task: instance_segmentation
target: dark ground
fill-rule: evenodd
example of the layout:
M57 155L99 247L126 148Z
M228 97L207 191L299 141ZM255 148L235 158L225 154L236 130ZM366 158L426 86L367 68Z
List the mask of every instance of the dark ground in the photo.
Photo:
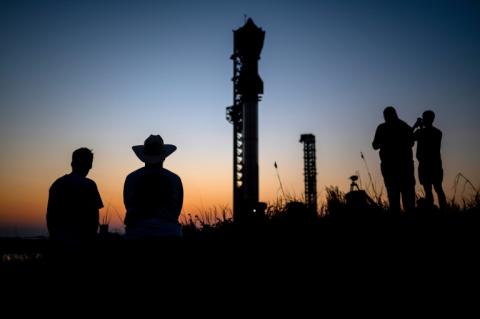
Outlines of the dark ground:
M178 301L192 297L198 300L226 305L236 296L245 302L250 298L264 303L272 297L275 304L287 304L297 297L309 301L309 305L323 304L328 300L340 302L350 310L350 303L365 299L364 307L369 305L375 308L392 303L390 310L417 304L441 309L460 302L466 306L478 305L480 274L480 243L479 236L480 216L475 209L452 214L435 213L395 216L384 214L364 214L360 216L330 216L326 218L301 219L291 218L286 215L266 220L258 220L246 225L236 225L228 221L201 230L185 227L185 238L150 241L129 241L114 235L98 239L94 244L81 249L59 248L48 240L0 239L0 252L2 259L0 271L3 291L38 291L47 288L57 291L78 292L86 287L101 299L107 296L129 294L133 297L150 298L157 296Z

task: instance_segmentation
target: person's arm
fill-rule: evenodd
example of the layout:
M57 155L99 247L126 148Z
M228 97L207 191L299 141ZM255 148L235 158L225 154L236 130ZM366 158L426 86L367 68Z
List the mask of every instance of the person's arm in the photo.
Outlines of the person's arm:
M420 129L419 131L418 129L414 131L412 135L414 141L418 141L419 139L420 132L419 134Z
M175 196L175 208L177 215L176 217L178 218L181 213L181 212L183 205L183 198L184 196L183 185L181 180L178 176L177 179L178 177L177 186L175 189L174 198Z
M441 130L438 130L438 148L440 152L441 148L443 134Z
M372 145L373 149L376 150L380 149L382 146L381 137L382 135L381 130L381 126L377 127Z
M418 140L419 134L419 130L421 127L423 123L422 119L421 118L417 118L416 122L414 124L411 129L411 131L413 134L413 140L416 141Z
M415 139L413 130L415 130L409 125L405 123L406 127L406 133L408 140L408 145L409 147L413 147L415 143Z
M123 198L124 204L126 211L124 222L124 223L127 227L130 223L132 218L131 214L132 214L131 204L132 202L132 191L128 175L124 183L123 194Z
M98 209L100 209L104 207L104 205L99 192L98 189L98 188L95 182L93 182L94 188L94 192L95 207Z
M47 228L51 236L52 231L55 231L58 217L58 211L57 198L55 189L54 184L50 187L49 192L49 194L47 208L46 218Z
M92 234L96 234L98 230L98 226L100 222L100 214L99 210L104 207L101 197L96 184L93 180L90 180L90 195L88 199L89 205L88 221L89 233Z

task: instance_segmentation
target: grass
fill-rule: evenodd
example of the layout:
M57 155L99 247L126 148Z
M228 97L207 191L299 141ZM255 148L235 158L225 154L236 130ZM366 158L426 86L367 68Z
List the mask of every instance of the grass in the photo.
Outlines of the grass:
M480 193L471 182L459 174L456 183L458 189L461 179L465 179L462 192L455 191L453 196L448 201L446 211L440 211L436 206L430 208L420 207L411 215L402 214L394 217L388 210L388 203L383 198L382 193L372 193L368 190L350 193L342 192L336 185L325 188L325 199L321 204L317 213L313 215L303 203L303 199L292 196L279 197L275 202L267 204L265 211L257 215L245 228L262 226L267 230L274 226L280 226L286 230L290 227L300 223L309 223L317 225L324 223L334 223L339 224L354 221L360 224L364 221L372 222L390 220L395 222L405 220L412 224L420 222L428 224L428 219L437 220L443 220L447 225L450 220L456 220L466 216L474 218L477 212L480 216ZM226 234L226 229L231 230L235 227L232 216L232 211L227 207L214 208L199 215L188 214L180 219L187 236L193 234L211 233L216 231ZM471 188L474 194L465 198L465 185ZM417 194L417 200L422 198L422 194Z
M100 267L104 273L113 272L117 275L136 273L151 274L160 271L173 273L177 276L212 277L218 280L229 278L237 271L245 271L253 277L261 271L267 275L279 271L284 265L293 262L295 271L315 272L319 271L336 273L346 265L354 267L369 267L365 271L378 270L377 264L386 264L392 268L426 265L433 267L454 261L457 266L468 267L476 264L473 259L479 250L478 231L480 224L480 195L477 189L471 197L465 197L463 191L456 194L463 197L461 201L449 200L448 208L442 212L437 209L419 210L409 215L403 214L395 215L390 213L385 202L379 198L352 203L351 194L346 194L335 187L328 187L325 191L325 199L316 213L308 209L298 197L281 198L265 207L264 211L253 216L244 223L235 223L232 218L232 211L226 207L213 208L200 216L188 215L182 218L184 238L177 240L160 240L127 242L121 236L101 237L95 244L78 249L57 249L47 240L0 239L0 273L42 276L74 267L96 272ZM194 275L190 273L193 268L200 273ZM468 182L467 187L474 189Z
M222 305L231 310L223 314L228 316L244 302L250 303L254 298L270 308L283 309L284 304L291 305L295 297L302 299L302 308L309 296L316 311L320 308L320 292L347 308L360 300L377 308L383 298L399 304L392 310L401 309L416 300L437 300L436 295L444 296L452 304L451 294L471 296L477 285L479 263L477 255L479 250L478 231L480 224L480 203L478 194L457 204L451 202L446 212L433 211L419 211L413 216L389 214L383 201L371 203L362 209L349 207L346 194L334 186L326 190L326 200L320 207L318 214L313 214L299 201L292 198L269 204L263 214L244 224L233 223L231 210L224 207L212 209L201 216L188 215L183 220L185 237L180 240L143 241L131 242L118 238L103 238L92 246L74 250L55 250L47 240L30 241L20 240L0 241L0 255L9 257L2 257L0 267L0 280L5 291L21 290L22 301L25 291L39 292L44 286L69 297L73 294L86 291L100 294L96 300L105 300L106 296L124 297L139 296L140 308L145 306L144 294L151 297L155 306L161 300L179 299L188 307L193 299L201 300L200 308L209 311Z

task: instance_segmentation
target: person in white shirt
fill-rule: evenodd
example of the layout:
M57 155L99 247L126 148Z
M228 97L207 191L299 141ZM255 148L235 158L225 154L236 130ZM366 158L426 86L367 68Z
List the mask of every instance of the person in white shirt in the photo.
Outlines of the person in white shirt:
M145 163L145 166L129 174L126 178L124 186L124 202L126 209L125 225L126 229L126 239L140 239L164 237L182 237L182 229L178 220L183 204L183 186L180 177L163 167L164 160L177 149L174 145L164 143L161 135L151 135L145 140L144 145L137 145L132 147L133 151L141 161Z

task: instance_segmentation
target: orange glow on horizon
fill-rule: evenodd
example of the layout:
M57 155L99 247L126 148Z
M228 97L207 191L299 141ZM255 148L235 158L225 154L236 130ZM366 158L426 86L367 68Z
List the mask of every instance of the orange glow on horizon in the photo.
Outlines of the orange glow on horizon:
M10 162L11 169L2 171L2 185L0 185L0 226L9 227L37 227L45 230L45 216L48 197L48 189L55 179L71 171L65 161L68 157L45 162L36 167L29 167L22 159ZM230 209L232 201L232 190L230 166L228 161L213 160L205 161L205 164L172 158L165 166L180 176L183 181L185 195L182 215L186 217L211 213L216 210L218 214L224 209ZM125 212L123 201L123 185L126 175L143 164L131 155L127 160L110 163L99 155L95 159L94 166L88 177L94 180L97 184L105 207L100 211L101 221L108 212L111 229L122 232ZM359 172L365 189L369 184L368 176L360 161L358 165L349 169L342 167L343 163L332 158L319 156L317 167L318 173L317 177L319 208L324 204L325 187L330 185L338 186L341 191L349 191L349 176ZM300 152L291 159L278 160L279 171L287 198L302 200L303 196L303 164ZM284 196L280 190L277 176L272 161L271 165L260 165L260 200L272 204ZM374 181L380 194L383 185L383 180L378 168L377 155L373 151L365 154L370 164ZM455 173L447 169L444 184L445 190L450 200L453 191L452 186ZM22 164L26 166L24 177L14 174ZM417 192L422 190L417 182Z

